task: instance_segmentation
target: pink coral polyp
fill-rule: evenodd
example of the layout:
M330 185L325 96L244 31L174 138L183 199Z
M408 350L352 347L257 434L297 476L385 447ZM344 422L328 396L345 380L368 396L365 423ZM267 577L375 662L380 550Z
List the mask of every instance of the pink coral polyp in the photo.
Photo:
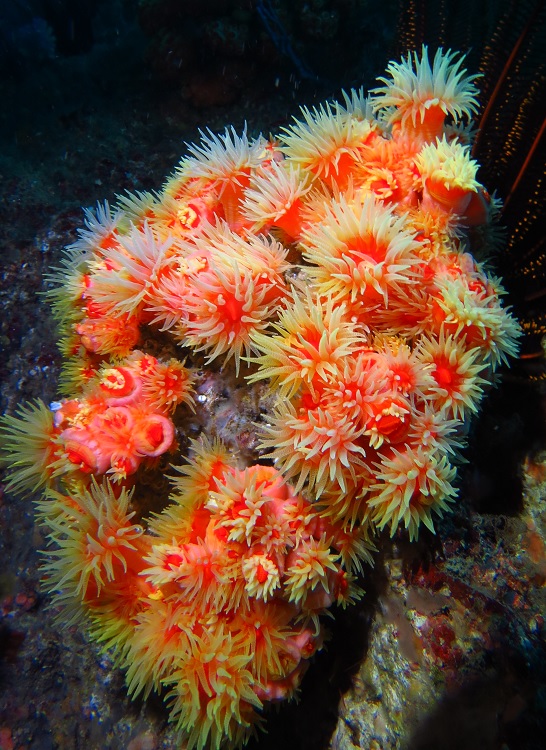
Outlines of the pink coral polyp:
M156 414L152 414L136 421L134 429L133 438L135 449L141 455L152 457L157 457L168 451L173 442L174 436L174 427L171 421L162 415Z

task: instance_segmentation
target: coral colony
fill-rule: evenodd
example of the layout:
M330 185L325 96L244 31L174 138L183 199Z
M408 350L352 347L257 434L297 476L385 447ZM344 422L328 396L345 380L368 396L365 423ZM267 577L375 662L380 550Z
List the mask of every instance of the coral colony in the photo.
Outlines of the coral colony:
M239 747L263 722L264 705L294 697L309 659L324 643L322 616L333 603L346 605L363 595L356 577L372 559L374 533L404 528L413 540L455 501L455 468L469 423L499 365L517 353L518 325L501 303L503 288L469 252L486 252L496 234L490 228L499 208L477 179L478 164L470 157L471 119L477 110L477 88L456 54L439 50L430 62L426 49L391 64L368 99L359 90L303 113L274 140L251 140L228 129L222 134L203 133L158 194L141 193L86 213L86 227L68 251L51 301L63 329L64 398L49 406L37 401L2 419L9 488L17 492L44 490L37 511L51 542L43 563L46 583L69 623L86 622L94 638L114 651L132 697L160 690L180 737L191 747ZM177 460L176 415L192 407L195 376L183 357L230 364L272 408L260 426L262 463L244 467L213 434L192 442L189 458ZM145 481L164 462L172 484L168 502L149 514L136 501L146 496ZM181 358L162 358L153 342L166 341Z

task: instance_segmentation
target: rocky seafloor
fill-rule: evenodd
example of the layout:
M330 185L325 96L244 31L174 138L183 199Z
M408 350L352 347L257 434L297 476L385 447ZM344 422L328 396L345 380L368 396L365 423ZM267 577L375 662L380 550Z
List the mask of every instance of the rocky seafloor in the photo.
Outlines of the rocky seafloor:
M542 748L546 722L546 650L544 641L546 609L546 449L543 395L523 380L506 375L504 386L491 395L472 433L467 465L462 470L460 495L453 513L438 523L436 536L424 532L413 546L403 536L380 539L374 568L366 573L362 602L336 614L330 625L331 638L304 678L299 701L268 712L267 733L250 742L249 748L405 750L528 750ZM48 271L58 263L63 246L74 240L84 207L126 191L158 188L200 126L218 131L231 124L239 131L247 120L250 134L276 132L305 96L308 102L336 93L323 84L297 88L288 76L270 90L248 90L233 104L197 110L174 90L159 89L151 78L127 67L122 75L107 80L104 60L94 76L71 60L32 78L1 81L3 101L14 103L2 112L0 168L1 273L0 278L0 406L11 414L18 404L38 396L48 403L55 397L60 363L54 325L42 293L49 286ZM0 489L0 750L149 750L179 747L160 698L132 702L127 698L122 675L79 627L62 628L40 583L40 552L47 544L33 517L32 499L11 496ZM198 411L187 429L196 433L204 427L242 454L255 449L255 391L243 390L231 375L216 370L198 375Z

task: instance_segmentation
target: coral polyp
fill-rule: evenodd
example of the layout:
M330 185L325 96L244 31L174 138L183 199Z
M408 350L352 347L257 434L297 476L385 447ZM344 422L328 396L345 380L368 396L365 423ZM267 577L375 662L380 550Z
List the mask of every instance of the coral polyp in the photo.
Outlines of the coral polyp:
M387 306L389 290L408 284L414 284L416 276L411 267L421 263L418 253L419 243L414 239L416 233L407 225L406 217L396 215L387 205L373 197L368 196L361 202L355 198L349 206L343 198L329 206L321 222L306 229L302 237L305 259L310 264L308 272L321 295L331 294L336 301L348 300L352 303L358 300L360 308L373 308L380 302Z
M281 395L294 396L304 384L313 392L317 383L326 382L328 373L334 372L337 365L356 352L358 344L364 342L364 337L347 314L345 305L335 303L332 297L324 298L319 297L313 298L308 293L306 297L295 296L293 301L280 313L278 321L272 325L274 332L256 332L252 338L255 347L261 354L251 360L260 365L260 370L247 376L249 382L264 379L270 379L271 388L279 390Z
M157 194L143 193L87 211L79 239L69 247L49 300L60 323L64 397L48 406L38 400L3 418L1 429L8 490L45 493L36 508L50 543L44 568L46 585L71 622L86 622L94 639L115 652L131 696L163 693L171 721L187 748L239 747L263 725L266 705L296 696L308 662L325 640L324 616L332 605L347 606L364 595L357 578L373 560L375 534L406 535L412 540L457 502L456 474L470 421L505 363L518 353L519 325L503 302L503 287L474 253L483 251L498 209L478 180L478 164L470 157L468 121L477 110L475 77L465 74L462 56L439 50L430 62L426 47L390 67L369 101L359 92L344 93L344 101L307 110L275 140L227 129L220 136L206 131ZM205 382L220 372L232 384L260 434L246 451L222 442L200 409L207 398ZM190 424L203 434L190 441Z
M479 76L468 76L462 66L464 58L448 50L438 49L431 64L426 46L423 46L420 57L416 51L409 54L399 62L390 62L387 68L390 78L379 78L384 85L373 90L372 106L375 111L384 113L389 124L400 123L402 128L414 133L419 137L429 141L442 133L446 116L451 115L457 121L464 117L468 119L478 112L477 89L474 82Z

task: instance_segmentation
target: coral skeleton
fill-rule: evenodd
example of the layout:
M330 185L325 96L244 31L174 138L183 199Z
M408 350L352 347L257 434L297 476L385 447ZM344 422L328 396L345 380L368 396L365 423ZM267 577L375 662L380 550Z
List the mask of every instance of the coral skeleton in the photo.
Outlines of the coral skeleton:
M2 449L8 489L21 493L43 492L36 512L50 539L44 569L46 586L70 623L86 623L93 637L115 655L132 696L162 693L182 748L238 748L265 723L267 705L295 697L310 658L322 647L326 635L324 616L332 605L347 606L364 595L357 578L373 562L374 536L407 534L412 541L457 501L456 471L470 423L502 365L518 354L519 325L502 302L503 286L472 253L485 243L498 210L479 181L478 166L469 156L470 120L477 110L475 77L466 75L460 55L439 49L431 60L425 47L390 66L369 100L361 91L344 92L342 101L306 110L273 141L228 129L218 136L206 130L159 192L125 196L87 211L79 239L69 247L49 298L60 327L64 397L48 406L37 400L1 420ZM191 441L183 437L184 423L198 407L193 386L208 368L224 369L253 395L260 441L252 457L239 455L212 432ZM166 489L154 507L154 481Z

